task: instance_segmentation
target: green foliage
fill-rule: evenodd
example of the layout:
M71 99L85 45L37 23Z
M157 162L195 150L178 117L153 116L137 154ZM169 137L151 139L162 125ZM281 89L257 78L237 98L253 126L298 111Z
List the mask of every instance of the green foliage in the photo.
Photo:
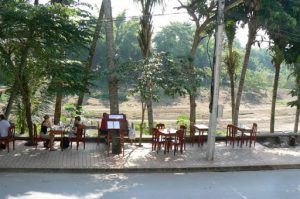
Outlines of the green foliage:
M155 44L155 50L158 52L165 52L173 56L173 57L184 56L188 56L192 45L193 37L193 33L194 31L192 25L188 23L172 22L170 24L162 28L162 30L156 34L153 40Z
M276 99L276 104L284 105L288 105L288 101L285 99Z
M179 125L183 125L188 126L189 122L189 116L187 115L182 114L184 115L179 115L177 118L176 124Z
M77 115L77 112L76 105L71 103L68 103L64 105L64 108L67 113L73 118Z
M272 79L271 74L270 72L263 70L265 71L258 71L248 70L247 73L245 84L245 90L250 91L258 92L262 89L266 88L267 87L271 87L273 83L267 80Z

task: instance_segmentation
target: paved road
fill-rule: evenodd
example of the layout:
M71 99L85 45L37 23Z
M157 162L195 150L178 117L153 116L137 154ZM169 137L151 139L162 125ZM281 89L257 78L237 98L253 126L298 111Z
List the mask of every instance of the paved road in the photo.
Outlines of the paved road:
M300 198L300 170L278 170L274 171L233 172L225 172L175 173L128 174L70 174L48 173L0 173L0 198L3 199L94 199L102 198L127 199L153 198L169 199L167 198L178 199L202 198L209 199L294 199Z

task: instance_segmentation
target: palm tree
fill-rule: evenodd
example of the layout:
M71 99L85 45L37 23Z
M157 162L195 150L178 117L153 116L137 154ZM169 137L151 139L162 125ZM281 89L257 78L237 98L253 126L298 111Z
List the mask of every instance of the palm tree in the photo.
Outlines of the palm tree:
M238 52L234 51L233 50L233 43L235 36L237 27L236 26L236 21L231 19L227 19L225 23L225 32L227 37L228 49L228 54L225 56L225 60L224 61L226 66L230 81L231 103L232 113L232 121L234 116L235 98L235 82L236 70L239 66L240 62L240 55Z
M164 0L134 0L139 3L142 9L142 16L140 19L140 25L141 25L138 39L140 48L142 52L143 58L146 59L150 56L151 52L152 30L153 32L152 23L152 10L155 5L159 4L159 5L163 4ZM148 119L149 133L152 129L154 124L153 118L152 93L152 87L151 78L149 78L147 82L147 87L146 94L145 103L147 107Z

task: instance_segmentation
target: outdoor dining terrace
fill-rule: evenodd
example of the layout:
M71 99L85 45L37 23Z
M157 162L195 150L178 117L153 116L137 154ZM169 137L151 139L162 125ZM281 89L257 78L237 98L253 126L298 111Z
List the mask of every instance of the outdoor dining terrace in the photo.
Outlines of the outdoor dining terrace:
M37 148L24 145L25 140L17 140L15 150L11 150L8 154L6 150L0 150L0 171L22 171L41 172L45 171L56 172L169 172L207 171L250 170L272 169L287 168L300 168L300 147L270 148L259 143L256 143L255 147L234 147L226 145L224 138L217 138L215 149L215 156L213 161L208 161L206 157L207 147L206 142L198 148L197 144L193 146L189 143L186 144L186 148L182 154L177 152L175 156L172 152L167 153L152 151L151 144L147 139L143 140L142 147L136 146L137 142L124 144L124 157L122 154L116 155L111 154L107 156L107 146L103 143L97 144L96 139L89 139L84 150L81 145L77 151L75 147L51 152L47 150L40 144ZM55 142L55 147L59 148L59 142Z

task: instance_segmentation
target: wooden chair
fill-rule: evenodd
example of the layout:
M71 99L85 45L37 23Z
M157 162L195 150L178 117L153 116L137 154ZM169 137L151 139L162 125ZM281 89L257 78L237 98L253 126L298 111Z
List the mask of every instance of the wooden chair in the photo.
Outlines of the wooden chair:
M37 133L37 125L35 124L33 124L34 137L34 141L35 149L37 149L38 143L39 142L46 142L49 140L46 138L44 138L40 136L41 135Z
M180 125L179 129L183 131L184 136L183 137L184 146L184 150L186 150L186 135L187 127L184 125Z
M69 139L71 140L69 140L71 144L71 149L72 147L72 143L75 142L76 142L76 148L78 151L79 146L79 142L82 142L83 143L83 147L85 150L85 144L86 138L85 140L86 134L86 126L82 124L76 127L76 134L73 138L72 135Z
M227 145L228 141L231 146L231 143L234 148L235 142L237 142L237 147L240 143L242 147L242 135L239 131L238 133L238 129L235 125L231 124L229 124L227 125L226 140L226 147Z
M158 123L156 126L156 127L158 130L163 129L165 129L165 124L161 123Z
M152 131L152 151L154 151L154 150L158 153L161 149L161 145L164 145L164 153L166 153L166 144L167 144L164 138L163 137L162 133L156 128L153 128Z
M13 142L13 150L15 150L15 127L16 126L12 125L8 128L8 136L6 137L0 137L0 142L5 142L5 145L7 149L7 152L9 152L9 143L12 142Z
M253 123L251 130L249 132L245 132L244 134L244 138L242 139L246 140L246 147L248 144L248 139L249 141L249 147L251 147L253 141L254 148L255 146L256 141L257 127L257 123Z
M174 145L174 157L176 153L178 150L179 152L179 148L182 155L183 152L184 144L184 131L182 130L178 130L176 133L175 139L171 141L173 142L171 142L172 148Z

